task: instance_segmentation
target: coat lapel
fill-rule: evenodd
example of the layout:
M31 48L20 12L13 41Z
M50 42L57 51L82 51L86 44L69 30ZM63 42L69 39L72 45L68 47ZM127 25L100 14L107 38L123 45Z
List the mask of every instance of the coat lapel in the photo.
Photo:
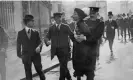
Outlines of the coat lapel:
M28 37L27 33L25 29L23 29L24 37L28 40L30 40Z

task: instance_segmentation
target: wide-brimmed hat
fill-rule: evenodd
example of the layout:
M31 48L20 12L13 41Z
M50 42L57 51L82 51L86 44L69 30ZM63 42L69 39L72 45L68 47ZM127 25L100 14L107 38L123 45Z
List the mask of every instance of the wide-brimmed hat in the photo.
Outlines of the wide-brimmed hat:
M80 18L81 19L83 19L88 16L84 13L84 11L78 8L75 8L74 11L77 12L77 13Z

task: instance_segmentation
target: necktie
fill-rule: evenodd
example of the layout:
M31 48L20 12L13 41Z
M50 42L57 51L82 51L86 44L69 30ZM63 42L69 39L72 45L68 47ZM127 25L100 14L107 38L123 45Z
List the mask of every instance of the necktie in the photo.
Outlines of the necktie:
M29 35L31 31L31 30L29 28L28 33Z
M31 34L31 29L29 29L28 32L28 37L30 40Z

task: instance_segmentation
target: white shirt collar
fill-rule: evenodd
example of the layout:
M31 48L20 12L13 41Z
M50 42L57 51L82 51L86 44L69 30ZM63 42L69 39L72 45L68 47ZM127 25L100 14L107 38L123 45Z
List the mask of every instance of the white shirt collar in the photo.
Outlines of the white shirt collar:
M112 19L109 19L109 21L112 21Z
M61 23L59 24L56 23L55 25L56 25L56 27L58 26L59 27L61 26ZM58 25L59 25L59 26Z
M26 26L25 27L27 33L29 29L32 30L32 29Z

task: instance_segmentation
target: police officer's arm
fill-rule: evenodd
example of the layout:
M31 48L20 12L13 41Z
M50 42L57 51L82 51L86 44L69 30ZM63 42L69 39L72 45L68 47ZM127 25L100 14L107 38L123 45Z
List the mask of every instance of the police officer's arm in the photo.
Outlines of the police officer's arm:
M20 59L22 55L21 52L21 43L22 45L21 41L21 37L20 32L18 32L17 41L17 55Z
M100 39L104 32L104 22L100 22L98 26L94 29L91 30L91 36L90 34L87 38L86 36L87 41L96 41Z
M51 40L51 32L52 26L51 26L48 31L44 39L45 44L47 45L45 46L50 46L46 43L50 40Z
M75 41L74 34L70 28L68 24L66 28L67 28L67 31L71 40L74 42Z

